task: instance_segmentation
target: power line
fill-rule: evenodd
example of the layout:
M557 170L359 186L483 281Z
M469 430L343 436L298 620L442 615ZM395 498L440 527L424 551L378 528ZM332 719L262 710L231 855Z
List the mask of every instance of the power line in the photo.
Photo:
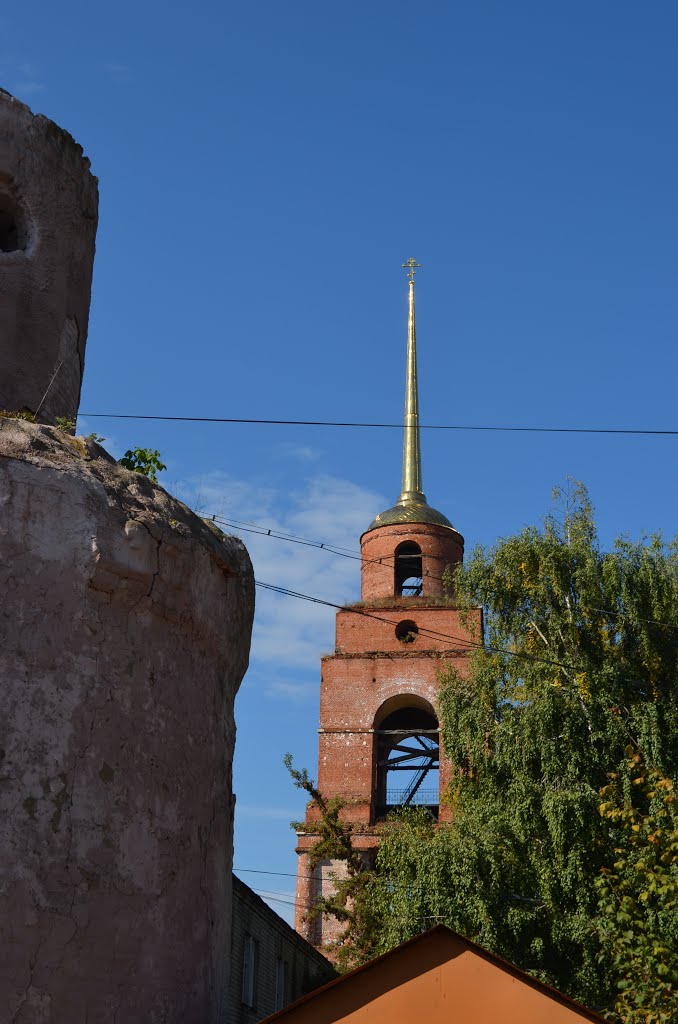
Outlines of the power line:
M281 897L277 902L289 902L290 905L294 905L298 902L303 902L301 901L297 901L293 894L289 893L283 893L275 891L272 891L257 889L252 890L261 896L265 896L266 898L275 899L275 897Z
M313 878L316 876L311 875L299 876L295 873L291 872L271 871L267 871L259 869L247 869L236 867L232 869L234 873L249 873L260 874L268 876L280 876L296 878L298 877Z
M460 644L465 647L510 657L523 661L539 663L561 668L572 672L583 671L583 668L556 660L528 654L474 641L467 638L421 627L418 627L418 634L433 640L449 640ZM383 622L389 625L393 625L393 620L376 614L365 609L339 604L272 584L261 581L255 580L256 586L286 596L293 597L339 610L356 614Z
M367 564L395 562L396 555L385 555L378 558L368 559L363 559L360 554L327 542L322 542L300 537L260 525L255 523L223 518L215 514L209 517L214 522L258 535L270 537L288 542L323 550L353 560L362 561ZM606 616L630 619L634 618L629 613L591 606L590 610ZM664 622L640 616L636 616L638 620L654 626L678 631L678 624ZM425 571L421 574L425 578L444 582L444 576Z
M303 546L313 547L317 549L324 550L355 560L361 561L362 557L359 553L328 543L304 538L278 530L273 527L267 527L259 524L224 518L215 514L208 517L213 521L220 524L235 527L236 529L262 536L269 536L275 539L283 540Z
M80 412L79 416L83 418L103 418L125 420L255 425L385 429L404 429L405 423L393 423L333 421L216 417ZM531 433L638 436L678 436L678 430L622 428L564 427L518 426L464 424L420 424L420 430Z
M274 896L267 891L254 889L253 891L263 899L289 907L300 907L307 912L316 907L323 897L321 895L318 900L313 902L307 902L296 899L289 894L276 893ZM432 914L411 918L402 916L396 917L389 915L390 920L394 920L404 924L409 923L432 922L432 921L443 922L449 920L451 914ZM325 912L323 916L328 917L335 916L330 912Z
M268 536L273 538L325 551L368 564L381 564L395 562L396 555L384 555L377 558L365 559L362 554L327 542L321 542L288 534L273 527L268 528L259 524L229 519L214 514L209 517L213 522L232 527L240 531L248 532L261 536ZM423 577L443 581L444 577L425 571Z
M435 640L449 640L469 648L480 650L490 653L500 654L531 662L537 662L572 671L578 671L577 667L551 659L503 649L450 634L428 629L424 627L419 627L419 635ZM393 620L369 611L365 609L342 605L276 585L255 580L256 586L286 596L293 597L313 603L360 615L393 625Z

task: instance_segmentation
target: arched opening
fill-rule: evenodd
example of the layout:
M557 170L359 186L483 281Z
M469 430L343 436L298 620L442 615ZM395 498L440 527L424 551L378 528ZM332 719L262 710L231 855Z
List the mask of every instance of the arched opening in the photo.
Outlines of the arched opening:
M415 542L407 541L397 547L395 553L395 596L421 596L423 592L422 557L420 548Z
M7 253L26 250L28 242L28 232L26 218L23 210L17 200L10 179L4 175L0 175L0 252Z
M399 807L425 806L437 820L439 800L439 723L431 705L422 698L409 694L391 699L383 706L375 722L375 740L376 770L375 814L377 819L384 817L389 811Z

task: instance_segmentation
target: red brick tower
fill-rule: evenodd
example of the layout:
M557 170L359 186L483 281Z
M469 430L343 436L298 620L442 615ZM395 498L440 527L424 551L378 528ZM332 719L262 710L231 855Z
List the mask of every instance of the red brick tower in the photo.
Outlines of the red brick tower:
M352 829L354 846L372 858L379 841L379 823L394 806L423 805L441 822L449 818L449 811L441 801L449 778L449 767L439 746L437 709L438 671L449 662L463 672L465 660L482 627L480 610L463 626L449 590L448 571L463 559L463 538L443 515L428 505L422 490L417 381L414 282L417 265L412 258L406 265L409 275L409 307L402 491L396 505L376 517L361 538L361 602L337 612L335 653L322 659L319 742L318 787L326 797L339 796L347 802L343 814ZM326 860L311 873L308 854L315 841L316 810L308 807L305 831L298 833L297 930L318 947L335 940L342 927L333 917L306 923L303 913L342 871L343 865Z

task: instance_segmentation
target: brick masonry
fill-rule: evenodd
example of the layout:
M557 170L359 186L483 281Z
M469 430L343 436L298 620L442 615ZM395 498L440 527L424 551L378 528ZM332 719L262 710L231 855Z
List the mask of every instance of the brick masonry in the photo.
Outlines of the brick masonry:
M422 565L425 593L429 597L441 597L445 592L443 577L445 570L451 569L463 560L464 541L462 536L454 529L425 523L407 523L382 527L366 532L361 539L361 593L363 601L392 597L394 593L394 559L396 550L401 543L409 541L415 542L422 551Z
M419 708L436 713L440 670L448 664L464 675L468 656L482 636L482 615L479 609L461 618L443 574L463 560L463 538L452 528L428 524L387 525L370 531L362 536L362 602L337 612L335 652L321 660L321 680L318 779L319 790L327 797L339 796L348 803L342 814L354 833L354 846L365 851L366 858L373 857L379 842L376 800L376 730L387 715L399 708ZM324 861L311 872L308 854L315 842L314 827L319 817L316 808L308 806L305 831L298 835L297 929L320 948L336 939L342 927L333 918L306 922L303 914L343 871L343 865ZM419 597L396 596L395 553L400 543L414 542L421 548L423 591ZM442 798L450 777L450 767L441 748L439 783ZM439 821L449 820L449 810L441 802ZM397 626L407 623L398 633L405 633L407 640L398 639Z
M286 964L284 990L282 1004L286 1005L334 977L332 965L277 914L251 889L237 877L233 876L233 910L231 940L231 963L229 996L225 1024L253 1024L282 1007L277 1004L279 961ZM243 1000L243 977L246 941L251 937L257 946L254 967L253 1006Z

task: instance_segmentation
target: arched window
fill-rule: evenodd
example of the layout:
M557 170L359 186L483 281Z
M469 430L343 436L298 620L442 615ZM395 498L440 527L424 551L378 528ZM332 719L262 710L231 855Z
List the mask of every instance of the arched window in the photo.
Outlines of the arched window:
M422 566L422 560L421 549L416 543L407 541L401 544L395 550L395 596L421 596L423 591Z
M7 175L0 174L0 252L8 253L27 249L28 234L25 214L16 197L11 180Z
M437 819L439 800L439 724L433 709L427 701L414 695L403 695L392 699L383 706L375 722L376 786L375 813L377 818L381 818L394 808L406 806L426 806Z

